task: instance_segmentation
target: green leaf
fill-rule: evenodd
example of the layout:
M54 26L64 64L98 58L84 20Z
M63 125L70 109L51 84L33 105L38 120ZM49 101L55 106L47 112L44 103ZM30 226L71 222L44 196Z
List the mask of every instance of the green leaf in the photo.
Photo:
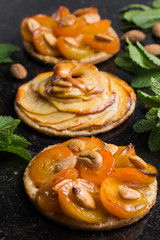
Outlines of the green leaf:
M146 57L156 65L160 66L160 59L157 57L153 55L146 51L142 45L141 46L140 42L137 41L136 44L138 47L143 53Z
M143 11L140 13L132 17L134 23L139 27L143 29L145 29L149 28L153 26L155 22L160 21L160 9L156 8L158 9L150 9Z
M135 76L133 78L131 82L131 86L135 88L141 88L150 87L151 85L151 77L153 77L160 81L160 69L153 69L151 70L145 70L140 72Z
M134 124L133 128L136 133L141 133L146 132L151 130L156 126L156 122L154 121L142 119L142 120L139 121Z
M129 22L132 22L133 15L134 17L135 15L140 13L142 11L138 10L130 10L128 11L123 14L123 18L121 18Z
M12 143L11 141L12 145L17 146L24 147L24 148L28 146L29 145L31 144L25 139L25 138L14 134L13 136L12 134Z
M156 95L160 96L160 81L159 81L152 77L151 80L151 88L155 94L158 94Z
M129 57L128 53L124 53L126 54L122 54L121 56L116 57L115 62L116 65L121 68L127 71L128 72L135 74L136 73L142 70L142 68L132 61Z
M15 52L13 51L18 51L21 49L17 46L12 44L6 43L1 43L0 46L0 64L5 63L9 63L13 62L11 58L10 57L11 53Z
M147 10L151 8L143 4L131 4L129 5L128 5L120 9L120 12L127 11L131 9L134 9L139 8L137 9Z
M148 141L149 147L152 152L155 152L160 150L160 127L154 127L149 136L149 140Z
M133 29L131 28L135 29L138 27L134 24L130 22L123 22L123 26L122 24L121 29L123 31L127 29Z
M7 136L11 135L17 127L21 121L19 119L15 119L2 126L0 126L0 135Z
M16 154L25 159L29 161L32 159L32 158L28 151L25 149L21 147L17 146L10 145L10 146L2 148L0 146L0 151L4 151Z
M5 63L12 63L13 61L10 57L6 57L4 58L0 58L0 64Z
M0 147L4 147L2 148L7 147L7 143L5 141L1 140L0 141Z
M160 8L160 0L155 0L152 2L152 6L155 8Z
M146 113L145 117L149 120L157 122L159 121L158 114L159 109L157 108L152 108Z
M139 97L143 103L149 107L160 108L160 98L159 98L155 96L151 96L145 93L138 90L137 92Z
M0 128L4 126L8 123L12 122L12 121L15 119L10 116L2 116L1 114L0 119Z
M157 115L160 120L160 109L158 109L158 111Z

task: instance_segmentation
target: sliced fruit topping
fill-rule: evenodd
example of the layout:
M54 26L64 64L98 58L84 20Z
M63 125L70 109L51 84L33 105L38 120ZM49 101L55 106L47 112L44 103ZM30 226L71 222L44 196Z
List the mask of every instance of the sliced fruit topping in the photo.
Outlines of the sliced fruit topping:
M147 202L145 195L141 189L134 187L131 188L130 185L125 182L121 181L118 179L111 177L107 177L102 183L100 191L100 198L104 206L107 210L110 213L118 217L123 218L132 218L137 216L141 214L144 210L146 206Z
M111 23L111 21L109 20L101 20L99 21L91 24L87 24L85 28L84 33L89 34L96 34L100 33L104 34L107 33L109 27Z
M129 146L120 146L119 145L118 150L114 156L115 158L115 168L127 167L132 166L130 161L129 158L129 157L134 156L135 156L135 152L134 145L132 144L127 145Z
M63 6L60 6L57 11L52 14L51 18L52 18L56 21L58 21L63 18L70 14L70 13L69 9Z
M91 13L96 14L98 13L98 9L94 7L91 7L87 8L78 9L72 13L75 15L78 16L83 16L83 15Z

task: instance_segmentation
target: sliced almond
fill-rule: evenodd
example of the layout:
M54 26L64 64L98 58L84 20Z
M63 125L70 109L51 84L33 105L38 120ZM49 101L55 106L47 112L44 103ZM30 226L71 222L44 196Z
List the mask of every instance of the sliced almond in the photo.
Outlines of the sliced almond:
M95 39L100 41L104 41L108 42L113 41L113 38L110 36L104 34L98 33L99 34L95 34Z
M117 146L113 144L105 144L104 150L106 150L112 153L113 156L118 150L118 146Z
M142 159L136 155L134 156L129 156L129 160L131 163L132 164L137 168L140 169L146 169L147 167L147 165L145 161L142 160L144 159Z
M54 192L54 193L58 193L58 191L63 185L67 184L67 183L72 181L72 179L66 179L62 181L55 185L52 189Z
M74 194L76 198L80 203L81 204L86 208L89 209L94 209L96 208L94 199L92 197L86 190L84 187L77 185L76 185L72 187L72 191Z
M27 22L28 27L31 33L33 33L36 29L40 27L40 25L35 19L31 18L29 18Z
M77 139L70 141L68 144L68 148L73 151L75 152L79 152L84 150L85 146L85 144L82 140L78 139Z
M55 36L51 33L46 33L44 32L43 34L44 38L48 44L52 47L55 47L56 45L57 40Z
M81 152L78 157L77 160L84 163L89 166L93 167L97 167L101 165L103 160L102 161L102 156L97 152L92 150L88 150L88 151Z
M55 167L56 172L59 172L65 169L72 168L74 168L76 164L77 160L77 156L70 156L58 162Z
M80 44L75 38L69 37L65 37L64 40L65 42L74 47L78 48L80 45Z
M74 25L74 24L76 20L76 16L72 14L71 14L69 15L68 15L60 20L60 25L65 26L70 26Z
M131 188L124 187L120 189L119 192L120 197L126 200L135 200L140 198L141 197L141 193L140 193L137 191Z
M90 13L83 15L83 16L88 24L90 24L100 21L101 18L100 18L99 14Z

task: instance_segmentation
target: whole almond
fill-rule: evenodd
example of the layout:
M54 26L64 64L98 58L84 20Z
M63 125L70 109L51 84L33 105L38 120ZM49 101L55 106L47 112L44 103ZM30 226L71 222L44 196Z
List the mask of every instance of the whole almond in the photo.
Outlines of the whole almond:
M128 200L135 200L140 198L141 196L140 192L137 191L131 188L128 188L124 187L119 190L119 194L121 197L122 198Z
M150 44L145 46L144 45L145 50L150 53L156 56L160 54L160 44Z
M120 39L123 41L126 41L126 37L128 37L131 42L134 43L137 41L141 42L142 41L145 39L146 35L142 32L138 30L132 30L130 31L129 31L122 35Z
M26 69L23 65L19 64L12 64L10 70L10 71L13 76L14 77L18 79L22 79L26 78L27 74L27 70Z
M96 33L98 34L95 34L95 39L101 41L103 41L110 42L114 40L112 37L105 34L100 33Z
M159 38L160 36L160 22L156 22L153 26L152 29L152 33L154 36Z

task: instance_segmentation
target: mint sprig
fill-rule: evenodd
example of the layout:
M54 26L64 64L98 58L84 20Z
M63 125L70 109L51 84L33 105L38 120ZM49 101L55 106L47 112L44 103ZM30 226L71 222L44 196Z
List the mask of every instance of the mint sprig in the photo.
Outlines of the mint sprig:
M135 132L140 133L150 131L148 142L149 147L152 152L159 151L160 149L160 81L158 81L154 78L151 78L151 87L152 91L157 95L153 96L152 96L141 91L138 91L138 95L143 103L147 105L147 106L151 108L146 114L145 117L147 119L143 119L135 123L133 127Z
M4 151L16 154L25 159L29 161L30 159L31 161L31 156L27 150L25 149L30 143L23 137L17 135L12 133L16 130L16 129L20 122L20 120L19 119L15 119L9 116L0 116L0 152L3 151Z
M3 43L1 44L0 45L0 64L5 63L12 63L13 61L10 56L13 52L18 51L21 49L17 46L12 44L7 43Z

